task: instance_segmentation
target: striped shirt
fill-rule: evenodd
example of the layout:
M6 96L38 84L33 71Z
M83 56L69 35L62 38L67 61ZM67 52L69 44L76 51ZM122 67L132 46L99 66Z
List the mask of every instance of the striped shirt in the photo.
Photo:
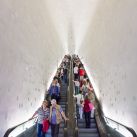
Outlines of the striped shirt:
M49 108L46 108L46 110L42 110L44 109L41 107L39 108L38 109L36 112L38 116L38 121L36 121L40 124L42 124L44 119L49 118L49 112L50 114Z

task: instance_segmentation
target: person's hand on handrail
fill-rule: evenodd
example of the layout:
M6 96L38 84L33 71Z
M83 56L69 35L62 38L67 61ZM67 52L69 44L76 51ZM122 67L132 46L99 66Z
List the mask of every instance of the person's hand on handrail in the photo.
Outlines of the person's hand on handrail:
M35 112L32 117L28 119L29 122L31 119L32 121L33 117L34 119L37 114L37 112Z
M65 122L69 120L69 117L68 119L63 111L62 110L61 114L65 121Z

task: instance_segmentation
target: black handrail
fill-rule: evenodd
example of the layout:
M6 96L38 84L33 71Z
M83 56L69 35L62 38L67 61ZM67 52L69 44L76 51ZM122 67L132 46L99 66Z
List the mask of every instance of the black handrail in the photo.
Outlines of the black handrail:
M123 127L129 131L130 132L132 132L130 133L134 136L132 137L137 137L137 135L135 131L131 128L126 126L121 123L114 120L103 115L103 117L110 120L111 121L112 121L117 124Z
M77 110L76 103L74 103L74 111L75 123L75 127L74 131L75 129L74 133L74 137L78 137L78 129L79 131L78 127L78 123L77 118L78 120L77 115L77 111L76 113ZM74 72L73 63L73 59L72 61L72 82L74 79ZM74 83L71 85L73 85L72 90L73 88L73 95L75 95L75 92Z
M65 114L68 118L68 96L69 88L70 74L70 64L71 60L69 63L69 70L67 74L68 75L67 78L67 100L66 105ZM64 137L68 137L68 123L69 122L65 121L64 132Z
M21 123L13 127L8 129L4 135L3 137L8 137L8 136L13 130L22 125L32 120L38 118L36 117L35 117L31 119Z

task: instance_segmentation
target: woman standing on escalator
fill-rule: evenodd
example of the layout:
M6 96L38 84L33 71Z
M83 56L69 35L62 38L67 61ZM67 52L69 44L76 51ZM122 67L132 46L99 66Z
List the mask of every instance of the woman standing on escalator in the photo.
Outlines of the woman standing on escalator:
M91 104L90 99L89 101L87 94L85 97L84 104L84 108L83 109L85 117L86 128L90 128L91 120L91 106L90 108Z
M44 126L43 128L43 122L46 118L47 122L49 119L49 111L50 113L48 106L48 102L49 101L45 100L42 102L42 106L38 108L31 118L29 119L33 119L36 115L38 116L37 123L37 137L45 137L45 133L46 134L43 130Z

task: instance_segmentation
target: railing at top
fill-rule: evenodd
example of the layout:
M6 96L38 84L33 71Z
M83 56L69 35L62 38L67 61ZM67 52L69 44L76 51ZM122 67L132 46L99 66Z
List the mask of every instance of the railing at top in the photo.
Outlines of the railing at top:
M27 130L32 127L36 124L36 121L37 117L32 118L34 119L28 120L18 125L14 126L14 127L7 130L4 136L5 137L14 137L19 135Z

